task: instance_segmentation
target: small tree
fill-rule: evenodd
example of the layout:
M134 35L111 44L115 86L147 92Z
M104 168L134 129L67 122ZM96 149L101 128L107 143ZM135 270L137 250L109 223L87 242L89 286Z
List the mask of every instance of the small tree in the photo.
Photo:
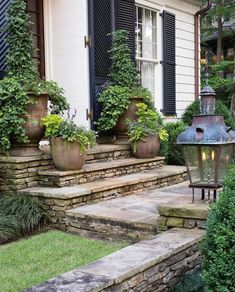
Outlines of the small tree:
M112 65L110 69L110 75L109 73L110 80L112 84L132 88L139 84L139 80L138 76L137 71L132 60L131 59L130 50L128 46L128 32L125 30L118 30L112 33L114 40L112 48L109 52L111 53Z
M217 202L213 204L210 210L207 223L207 230L206 235L201 247L202 257L202 267L204 279L209 291L214 292L230 292L235 291L235 275L234 271L235 263L235 163L233 163L225 179L223 193L221 193Z
M30 85L32 81L39 78L37 67L33 60L33 54L35 50L33 43L33 37L30 31L30 21L29 16L26 12L26 2L23 0L14 0L11 5L8 11L7 16L7 22L6 31L8 34L7 38L8 52L6 58L7 75L17 79L23 81L24 85L26 84Z

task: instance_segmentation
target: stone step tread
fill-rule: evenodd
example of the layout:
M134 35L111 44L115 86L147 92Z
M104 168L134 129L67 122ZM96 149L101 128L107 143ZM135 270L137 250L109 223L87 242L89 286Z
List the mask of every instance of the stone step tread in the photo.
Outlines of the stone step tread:
M131 145L129 144L124 145L106 144L98 144L92 148L89 149L87 154L89 155L92 154L99 154L109 152L118 151L131 150Z
M63 274L58 277L45 282L28 290L30 292L48 291L52 289L59 291L66 289L66 291L78 291L82 292L89 291L103 291L103 289L112 285L120 283L140 273L161 263L165 260L171 260L173 265L177 259L177 255L187 249L193 247L203 239L204 231L195 229L195 231L175 228L173 229L159 234L149 239L127 247L94 262L75 270ZM173 262L171 256L175 257ZM155 274L153 272L150 276Z
M77 185L59 188L55 187L35 187L22 190L20 191L24 193L29 193L32 195L58 199L69 199L81 196L88 195L92 193L99 192L135 184L144 182L148 182L154 180L171 176L179 174L186 173L186 168L181 166L175 166L165 165L161 168L156 168L152 170L147 171L133 174L125 175L118 177L110 178Z
M142 165L140 164L155 162L164 160L164 157L157 156L157 157L146 159L129 158L103 162L98 162L90 164L85 164L81 170L65 171L53 170L41 171L40 170L39 175L44 176L60 176L60 177L72 175L81 174L86 172L90 172L106 170L115 168L119 168L127 166Z

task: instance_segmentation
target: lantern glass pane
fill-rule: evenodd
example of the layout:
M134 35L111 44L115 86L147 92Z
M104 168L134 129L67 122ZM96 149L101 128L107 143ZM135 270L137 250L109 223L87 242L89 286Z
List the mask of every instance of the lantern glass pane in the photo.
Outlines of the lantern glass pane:
M218 179L220 183L223 183L224 175L225 177L229 164L233 158L234 156L234 146L233 144L229 144L227 145L222 145L221 147L221 151L219 159L218 170Z
M205 187L210 186L212 187L216 185L218 180L218 176L217 174L218 169L216 161L218 161L220 151L220 147L212 145L211 146L193 145L188 146L184 146L184 154L188 169L191 182L192 185L200 187L200 186Z

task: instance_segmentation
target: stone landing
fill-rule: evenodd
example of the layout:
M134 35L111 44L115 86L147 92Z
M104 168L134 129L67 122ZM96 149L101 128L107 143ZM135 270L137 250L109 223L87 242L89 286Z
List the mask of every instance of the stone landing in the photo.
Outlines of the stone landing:
M147 238L159 232L175 227L181 227L194 228L196 225L188 227L193 217L199 228L204 228L204 224L207 216L207 211L208 205L200 200L200 192L196 193L196 204L191 204L191 191L188 187L189 182L184 182L180 184L156 190L143 192L139 194L130 195L126 197L113 199L105 202L80 207L66 211L66 227L68 231L93 237L126 240L134 242ZM170 215L167 219L158 213L164 209L160 206L165 206L165 211L167 206L177 208L178 205L181 209L181 205L187 206L191 211L187 213L187 218L182 218L181 214L177 213L177 217Z

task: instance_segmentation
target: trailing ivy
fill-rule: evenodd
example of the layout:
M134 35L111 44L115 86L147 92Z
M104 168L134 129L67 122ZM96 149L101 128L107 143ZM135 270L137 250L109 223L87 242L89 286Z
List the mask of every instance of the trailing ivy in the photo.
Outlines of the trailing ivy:
M20 143L26 143L28 140L25 135L24 124L27 114L26 109L28 104L33 103L28 93L32 93L36 95L47 94L49 98L50 102L51 111L58 114L61 113L69 107L64 95L63 89L58 86L54 81L45 81L40 79L38 71L38 66L33 59L34 48L33 41L33 37L30 31L30 25L31 23L28 15L26 12L26 2L23 0L13 0L7 13L7 23L5 29L7 33L7 38L8 50L6 58L7 75L4 79L0 81L0 150L7 153L10 148L12 139Z
M139 80L138 76L137 71L132 60L130 56L130 50L128 46L128 31L119 29L112 33L112 36L114 40L112 48L109 52L111 53L112 64L109 75L111 84L113 84L125 87L135 87L139 84Z
M24 117L28 115L25 109L27 105L31 103L30 97L27 94L22 88L22 86L16 79L7 77L0 81L0 149L6 152L10 149L11 143L11 139L13 136L16 141L20 143L27 143L28 139L25 134L25 131L23 126L25 122Z

